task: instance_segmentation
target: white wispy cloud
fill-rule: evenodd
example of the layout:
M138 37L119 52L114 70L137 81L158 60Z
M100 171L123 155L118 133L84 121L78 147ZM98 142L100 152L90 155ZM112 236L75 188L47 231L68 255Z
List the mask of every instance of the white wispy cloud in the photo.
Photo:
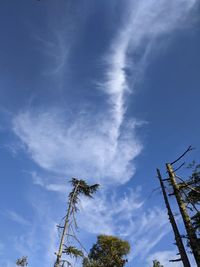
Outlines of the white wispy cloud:
M179 258L180 257L176 255L177 253L176 251L168 250L164 251L159 251L154 253L149 256L148 257L146 261L147 264L146 265L147 267L152 266L152 264L153 260L157 260L160 261L161 264L166 267L181 267L184 265L180 262L169 262L169 260L171 260ZM196 265L195 266L194 262L192 266L195 267Z
M34 171L35 172L30 172L31 177L32 175L33 184L36 185L40 186L44 188L49 191L52 191L60 193L65 193L65 195L67 190L67 186L65 182L62 178L62 181L59 183L55 183L55 180L61 180L61 179L53 177L52 178L52 182L50 182L50 178L48 175L48 177L40 175Z
M136 123L132 125L132 132L125 132L122 136L118 138L117 146L111 139L108 134L109 128L109 122L105 123L106 119L98 124L93 123L94 118L88 121L84 118L80 118L71 123L59 113L59 116L54 109L54 113L50 112L42 113L33 113L29 111L20 114L14 118L14 131L27 146L27 149L33 160L46 170L51 171L63 176L69 176L86 177L90 180L98 180L102 183L108 183L114 181L121 183L128 181L133 174L135 170L130 161L139 154L141 147L136 138L134 133Z
M62 36L58 31L54 31L55 35L52 38L52 40L44 39L44 37L41 37L37 35L34 36L34 40L37 41L37 44L41 51L52 63L43 73L43 75L54 75L58 74L60 75L64 74L62 72L64 68L67 68L66 64L69 53L70 48L70 42L66 40L66 34Z
M171 231L166 214L166 212L159 208L156 207L148 209L141 214L141 216L139 215L135 229L135 232L132 232L132 236L134 236L133 241L133 245L134 243L136 247L133 253L134 257L138 256L142 258L146 258L145 257L161 240L163 238Z
M116 235L128 240L133 248L134 248L130 256L130 260L137 257L144 259L150 252L160 241L164 237L171 231L166 213L166 212L156 207L146 208L143 200L142 199L140 190L135 190L127 193L120 197L116 194L112 192L103 193L91 200L83 199L81 205L82 207L81 214L78 218L81 229L87 232L95 234L105 234Z
M155 41L157 37L170 33L175 29L183 27L183 23L187 23L188 15L197 1L193 0L181 0L173 1L162 0L158 2L154 0L146 1L128 1L124 22L121 29L119 29L104 59L106 63L105 72L105 78L103 82L97 81L98 85L105 93L108 97L108 105L107 109L94 116L91 114L83 115L77 114L77 116L72 118L64 118L66 115L62 109L56 114L55 109L47 109L45 112L38 109L38 111L29 110L19 113L13 120L13 129L16 135L27 145L27 149L33 160L45 169L64 175L73 175L97 179L102 183L114 181L118 183L124 183L130 179L134 174L135 168L133 161L141 151L142 146L135 132L139 123L135 120L128 123L125 117L126 105L126 97L132 90L133 85L128 84L126 68L133 72L137 77L137 71L140 67L145 68L144 60L151 51L151 44L156 45ZM134 55L142 50L140 58L136 60ZM59 70L64 68L63 61L60 61ZM62 48L57 46L63 56L63 39L62 41ZM63 112L62 116L59 115Z
M26 219L22 216L23 215L17 213L17 212L10 210L9 209L6 213L7 217L11 220L15 222L23 225L27 225L27 226L31 223Z
M120 234L126 235L126 231L128 228L127 223L130 224L132 223L132 217L134 216L134 212L142 207L143 203L139 198L139 192L135 191L124 195L125 196L119 197L116 192L110 191L107 192L103 191L98 196L93 199L84 199L81 201L82 211L80 220L81 222L81 227L87 231L95 234L99 233L116 234ZM124 220L126 224L125 229L122 229ZM131 205L128 204L131 203Z
M110 132L113 140L117 141L120 134L120 128L123 123L126 109L125 106L125 98L127 93L133 91L133 85L128 84L126 69L130 69L131 72L133 72L133 76L137 76L137 69L141 68L145 69L145 59L151 51L149 47L154 40L158 37L171 32L175 29L184 27L181 25L187 22L188 15L190 11L194 7L198 0L189 0L191 1L184 0L172 1L163 0L159 1L153 0L147 1L143 0L141 1L128 1L126 15L127 19L125 19L122 28L118 33L112 44L110 49L104 60L105 60L108 65L105 81L101 84L101 88L109 95L112 115L112 126ZM141 53L139 60L133 55L139 52ZM142 53L140 52L142 48Z
M129 181L134 174L135 170L134 159L141 153L142 145L136 133L137 126L141 123L136 120L127 121L126 115L126 99L133 89L133 85L128 83L127 74L127 68L133 77L138 75L138 68L143 72L146 67L148 57L155 49L157 38L172 33L175 29L184 27L184 23L188 22L190 12L195 5L197 1L193 0L147 0L128 1L124 23L117 33L103 60L105 64L105 74L103 82L97 81L98 86L107 96L108 107L95 115L81 112L76 117L73 113L70 118L63 108L57 109L48 108L44 111L40 109L22 111L13 118L13 131L26 146L27 151L32 159L41 167L56 176L86 178L90 181L107 185L111 182L114 186ZM118 235L129 239L134 246L134 250L131 257L143 257L151 252L152 248L170 231L165 212L155 207L150 210L143 209L144 204L137 192L118 197L112 192L105 192L91 202L85 199L82 204L84 212L80 216L80 224L84 230L94 234L103 233ZM62 191L62 185L49 181L45 181L39 176L34 178L34 182L50 190ZM53 72L62 72L66 64L67 57L61 58L56 56L57 62ZM151 256L166 262L166 258L170 256L172 252L161 252ZM62 45L59 55L64 54ZM150 262L154 258L148 258ZM138 60L138 54L141 55Z
M30 223L28 228L21 234L16 235L13 239L14 250L16 257L20 257L20 256L24 255L28 257L28 261L30 266L42 264L44 267L49 266L54 264L55 260L55 252L57 251L58 243L58 234L56 224L52 217L51 208L46 201L42 200L41 198L37 197L32 200L31 206L33 212L32 217L31 223ZM12 263L10 263L12 267Z
M47 227L46 232L46 238L45 236L46 243L45 258L44 262L44 266L50 266L54 264L55 262L55 252L57 251L58 245L58 233L56 223L51 220Z

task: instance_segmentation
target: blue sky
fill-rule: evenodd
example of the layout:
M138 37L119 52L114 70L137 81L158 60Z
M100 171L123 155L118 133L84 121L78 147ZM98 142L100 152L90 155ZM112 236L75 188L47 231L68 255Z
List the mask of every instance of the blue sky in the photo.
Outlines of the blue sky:
M195 159L199 161L200 137L199 117L200 53L199 54L200 41L199 0L120 0L83 1L57 0L1 1L0 6L0 59L1 76L0 83L0 148L1 169L0 206L1 221L0 238L0 266L13 267L16 257L28 254L30 266L52 266L55 259L54 253L58 246L58 236L56 226L65 213L66 205L66 197L70 189L68 181L73 177L84 178L90 183L101 183L101 189L92 202L82 198L80 212L77 219L79 223L79 237L88 250L99 233L116 235L126 239L131 243L132 249L128 266L138 266L150 267L153 258L160 259L166 267L182 265L168 263L168 259L174 258L177 253L161 196L158 192L151 195L152 190L158 186L155 170L158 166L164 171L164 163L173 160L190 144L197 147L187 160Z

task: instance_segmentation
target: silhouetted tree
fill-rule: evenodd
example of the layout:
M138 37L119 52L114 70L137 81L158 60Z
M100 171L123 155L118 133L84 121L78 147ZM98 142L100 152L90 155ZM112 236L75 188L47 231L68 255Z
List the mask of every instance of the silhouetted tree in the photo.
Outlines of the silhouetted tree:
M21 258L17 259L16 264L18 266L27 266L28 264L27 258L28 257L24 256Z

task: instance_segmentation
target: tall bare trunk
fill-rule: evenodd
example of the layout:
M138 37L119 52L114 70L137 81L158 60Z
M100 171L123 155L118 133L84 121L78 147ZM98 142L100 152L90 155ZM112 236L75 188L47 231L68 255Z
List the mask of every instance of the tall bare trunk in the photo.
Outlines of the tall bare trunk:
M158 178L160 182L161 187L164 199L166 207L168 211L169 220L172 226L172 227L174 234L176 242L176 244L178 248L182 262L184 267L191 267L187 254L185 250L185 248L183 244L181 236L177 225L172 211L170 205L165 188L161 175L160 171L161 170L157 169Z
M174 190L174 194L176 198L179 208L185 227L188 237L190 244L196 263L198 267L200 267L200 249L198 239L195 231L192 225L191 220L187 212L186 206L180 192L179 186L176 181L176 177L172 167L170 163L166 164L166 165L170 180L172 186Z
M74 189L74 191L71 199L70 200L68 207L67 212L65 219L65 221L62 234L61 236L61 240L60 241L58 253L55 255L57 255L56 264L55 262L55 267L60 267L61 259L63 251L63 246L65 237L68 229L69 223L69 219L71 211L73 200L79 186L79 182Z

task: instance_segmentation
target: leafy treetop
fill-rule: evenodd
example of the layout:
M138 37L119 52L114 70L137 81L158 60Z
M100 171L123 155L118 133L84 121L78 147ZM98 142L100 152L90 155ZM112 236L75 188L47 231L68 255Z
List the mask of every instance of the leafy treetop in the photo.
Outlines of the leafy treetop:
M99 235L97 239L97 243L93 245L88 256L88 258L85 258L83 262L83 267L121 267L125 266L126 262L128 261L125 257L130 251L130 246L128 242L120 239L118 237L105 235Z
M163 267L165 266L161 265L159 261L155 260L153 262L153 267Z

